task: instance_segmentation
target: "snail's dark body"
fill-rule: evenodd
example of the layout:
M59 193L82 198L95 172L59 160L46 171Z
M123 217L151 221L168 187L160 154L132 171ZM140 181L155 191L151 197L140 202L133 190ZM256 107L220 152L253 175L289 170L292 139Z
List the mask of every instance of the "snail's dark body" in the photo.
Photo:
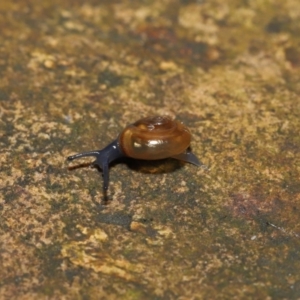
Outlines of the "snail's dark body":
M201 163L197 158L189 149L191 138L191 134L187 127L178 121L174 120L167 116L155 116L141 119L126 127L115 140L103 149L81 153L68 157L69 161L82 157L93 156L97 159L91 164L99 166L102 169L104 181L104 190L107 190L108 186L108 169L111 162L121 157L129 157L137 159L150 160L156 160L170 157L188 162L200 167Z

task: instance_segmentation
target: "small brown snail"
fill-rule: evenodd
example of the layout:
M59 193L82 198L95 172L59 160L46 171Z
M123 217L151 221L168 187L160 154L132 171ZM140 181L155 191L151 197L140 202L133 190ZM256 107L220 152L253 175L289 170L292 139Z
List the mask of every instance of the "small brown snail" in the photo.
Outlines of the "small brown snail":
M69 162L82 157L94 156L97 159L90 165L101 167L103 174L104 183L103 187L105 191L108 189L109 173L109 164L116 159L123 157L128 157L145 160L157 160L171 157L180 160L185 161L198 166L202 164L194 154L189 149L191 138L191 134L187 127L180 122L172 119L167 116L155 116L143 118L128 126L123 130L115 140L103 149L76 154L68 157Z

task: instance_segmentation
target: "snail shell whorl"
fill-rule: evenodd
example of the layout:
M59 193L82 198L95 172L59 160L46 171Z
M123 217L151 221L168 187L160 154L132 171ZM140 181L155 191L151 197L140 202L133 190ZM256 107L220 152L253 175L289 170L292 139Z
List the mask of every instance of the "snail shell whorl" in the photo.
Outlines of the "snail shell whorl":
M189 147L191 139L191 134L187 127L181 123L166 116L156 116L150 117L143 118L125 128L118 137L119 143L123 152L126 156L138 159L153 160L168 158L184 152Z

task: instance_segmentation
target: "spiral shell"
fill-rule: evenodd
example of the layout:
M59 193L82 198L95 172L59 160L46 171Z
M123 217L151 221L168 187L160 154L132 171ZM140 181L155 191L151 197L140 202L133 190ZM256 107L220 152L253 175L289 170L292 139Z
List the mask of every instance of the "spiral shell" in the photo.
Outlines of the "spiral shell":
M174 120L167 116L155 116L153 117L149 117L143 118L128 126L122 131L118 138L119 144L122 150L125 155L136 159L153 160L162 159L174 156L184 152L189 147L191 140L191 134L187 127L178 121Z
M181 123L166 116L155 116L141 119L126 127L116 139L102 149L84 152L69 156L67 159L70 161L85 157L95 157L96 159L90 165L96 166L102 169L103 175L103 187L105 199L107 196L106 192L108 188L109 178L109 164L114 161L120 158L125 157L147 160L153 160L162 159L170 157L199 166L203 165L191 151L190 147L191 138L191 134L187 127Z

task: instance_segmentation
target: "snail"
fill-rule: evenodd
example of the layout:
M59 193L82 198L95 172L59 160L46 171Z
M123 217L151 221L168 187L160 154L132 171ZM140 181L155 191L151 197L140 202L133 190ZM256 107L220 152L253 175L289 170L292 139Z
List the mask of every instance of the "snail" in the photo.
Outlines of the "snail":
M191 134L189 130L185 125L178 121L174 120L167 116L154 116L140 119L134 123L127 126L114 141L101 150L90 151L76 154L68 157L67 160L72 161L79 158L92 156L97 158L91 165L96 166L102 169L104 182L103 187L105 192L108 188L109 176L109 164L119 158L124 157L130 157L135 159L148 160L155 160L164 159L169 157L188 162L197 166L201 166L202 164L189 148L191 140Z

